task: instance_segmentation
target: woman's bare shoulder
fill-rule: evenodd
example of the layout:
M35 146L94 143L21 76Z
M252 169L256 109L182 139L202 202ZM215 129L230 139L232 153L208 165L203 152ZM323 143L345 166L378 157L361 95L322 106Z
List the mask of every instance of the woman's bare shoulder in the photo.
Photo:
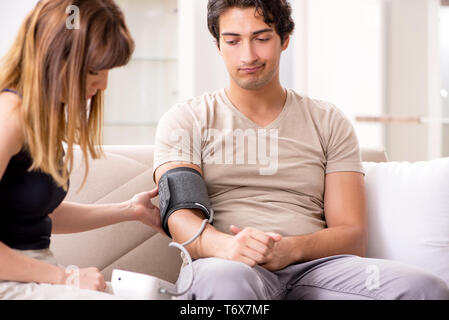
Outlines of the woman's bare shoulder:
M21 114L21 98L13 93L5 92L0 94L0 144L2 151L5 151L13 155L19 152L23 145L24 138L23 137L23 122Z

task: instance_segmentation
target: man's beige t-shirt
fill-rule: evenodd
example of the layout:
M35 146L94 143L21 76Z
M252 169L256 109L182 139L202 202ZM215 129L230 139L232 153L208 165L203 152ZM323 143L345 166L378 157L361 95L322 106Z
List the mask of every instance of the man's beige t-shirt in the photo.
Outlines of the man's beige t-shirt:
M158 125L154 161L154 171L162 164L173 161L183 161L199 165L202 169L212 207L215 213L213 225L220 231L230 233L229 228L231 224L241 227L253 227L263 231L277 232L284 236L308 234L325 228L324 205L325 175L332 172L345 171L359 172L364 174L358 141L353 126L345 115L332 104L301 96L291 89L287 89L287 98L283 110L273 122L264 128L260 127L235 108L223 89L175 105L163 116Z

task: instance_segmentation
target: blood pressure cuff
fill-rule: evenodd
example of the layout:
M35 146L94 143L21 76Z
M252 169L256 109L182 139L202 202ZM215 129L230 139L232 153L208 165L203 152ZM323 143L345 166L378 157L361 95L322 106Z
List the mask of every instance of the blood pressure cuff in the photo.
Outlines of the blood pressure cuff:
M205 182L199 172L194 169L186 167L179 167L174 169L169 170L163 174L158 183L159 189L159 202L162 227L166 234L171 237L168 227L168 220L171 214L176 211L182 209L198 209L202 211L209 220L210 217L211 207Z

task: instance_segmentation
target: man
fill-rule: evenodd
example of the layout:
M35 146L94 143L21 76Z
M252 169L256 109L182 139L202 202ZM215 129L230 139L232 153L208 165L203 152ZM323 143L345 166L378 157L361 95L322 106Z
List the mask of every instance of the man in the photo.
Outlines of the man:
M434 276L419 270L388 261L364 258L366 243L366 227L363 171L357 137L347 117L333 105L302 96L292 90L283 88L279 80L279 63L282 52L287 49L294 28L289 2L282 0L208 0L208 24L230 76L230 85L226 88L176 105L161 119L157 132L154 171L156 183L166 173L174 168L191 168L200 173L206 184L211 206L215 212L214 224L207 226L198 239L186 246L194 260L195 280L186 298L215 299L449 299L448 286ZM205 217L203 211L196 209L180 209L168 217L168 229L175 242L184 243L196 233ZM178 281L180 291L189 284L189 269L182 268Z

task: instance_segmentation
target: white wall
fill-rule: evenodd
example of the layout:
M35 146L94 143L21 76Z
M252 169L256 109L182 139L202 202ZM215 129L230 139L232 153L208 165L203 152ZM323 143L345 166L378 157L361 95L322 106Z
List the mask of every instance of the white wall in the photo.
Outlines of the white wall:
M297 40L295 44L294 75L294 87L312 97L329 101L335 104L353 119L357 115L374 115L387 114L401 116L421 116L437 119L443 115L440 95L441 83L440 75L441 71L438 30L439 0L291 0L295 8L295 18L297 22ZM362 147L380 147L385 148L391 160L402 161L414 161L432 159L442 156L443 133L441 124L433 122L429 124L375 124L353 123Z
M205 92L212 91L226 86L228 82L227 72L215 46L213 37L210 34L207 27L207 0L198 0L192 1L178 0L179 20L178 29L179 39L179 99L183 100L200 95Z
M443 119L443 106L441 98L442 78L442 62L440 58L440 50L441 42L439 37L440 31L440 0L433 0L428 1L427 16L428 21L427 38L427 46L428 50L427 55L427 93L428 115L430 119ZM427 155L426 159L435 159L443 156L443 127L441 123L432 121L428 126L427 149Z
M38 0L22 0L8 1L2 0L0 3L0 57L2 57L8 50L12 44L17 34L19 28L21 24L26 16L34 7Z
M443 100L443 104L442 108L444 117L449 118L449 6L441 7L441 11L440 15L441 19L440 34L440 42L441 46L440 51L442 76L442 90L441 95ZM443 131L443 156L449 157L449 124L445 124Z
M355 123L355 115L376 115L382 113L385 108L385 49L384 0L378 0L297 0L293 2L297 26L295 48L295 59L294 63L295 77L294 83L296 89L311 97L328 101L334 104L353 120L353 124L362 147L378 148L383 146L383 126L376 124Z
M438 29L439 0L393 0L389 2L390 7L389 46L389 90L388 109L389 113L394 115L439 117L441 115L439 50ZM393 124L388 126L388 138L387 151L391 159L399 161L415 161L436 158L441 155L441 140L442 136L440 124Z

